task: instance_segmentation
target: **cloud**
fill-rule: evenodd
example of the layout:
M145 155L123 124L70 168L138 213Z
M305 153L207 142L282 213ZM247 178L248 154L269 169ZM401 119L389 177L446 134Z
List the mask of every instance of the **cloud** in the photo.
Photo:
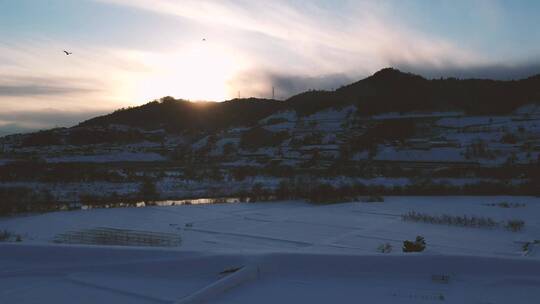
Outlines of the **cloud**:
M52 108L74 111L104 109L112 109L145 101L139 100L131 93L139 80L145 75L152 72L153 68L140 59L145 53L137 50L108 48L97 45L87 45L79 43L71 45L74 54L68 57L62 52L67 43L49 39L37 38L31 40L25 39L10 43L0 42L0 62L3 66L0 70L0 102L2 106L1 111L7 112L27 110L34 111Z
M30 96L53 95L65 95L79 93L87 93L99 90L95 87L82 87L80 83L76 82L83 82L79 79L65 78L56 78L32 77L14 77L10 78L4 77L4 79L0 78L0 97L19 97Z
M60 87L53 87L37 85L0 85L0 96L9 96L13 97L18 96L23 96L46 95L56 95L77 92L82 92L87 91L76 88Z
M536 60L532 59L531 60L513 64L496 63L492 64L479 65L468 67L452 67L454 66L437 67L426 65L414 65L396 62L394 66L405 71L417 73L427 78L452 77L465 79L470 78L481 78L501 80L517 80L540 74L540 59Z
M199 24L210 31L206 35L218 44L229 48L244 60L244 65L236 70L228 81L229 97L235 97L240 90L243 96L253 95L263 97L271 96L271 87L275 85L281 98L312 88L330 89L367 76L382 68L390 66L403 67L407 70L420 71L428 73L443 71L464 70L492 65L495 60L488 55L466 47L448 39L434 35L408 24L391 13L390 4L367 1L343 1L330 3L322 1L305 1L295 2L282 0L270 1L225 0L213 1L186 0L181 2L170 0L99 0L106 2L174 16Z
M18 124L14 123L11 123L7 124L0 124L0 137L13 134L25 133L35 131L35 129L27 128Z
M275 88L275 99L284 99L305 91L314 89L319 90L333 90L356 80L344 74L332 74L317 76L294 75L276 72L260 71L252 70L254 71L244 71L231 80L229 84L230 86L238 89L243 97L250 96L257 96L269 98L272 97L272 88ZM231 91L231 95L235 93Z
M42 129L46 129L56 127L70 127L90 118L108 113L105 111L91 111L87 110L83 111L65 111L54 109L44 109L37 111L20 111L0 112L0 135L5 135L14 133L36 131Z
M321 2L313 1L294 2L281 0L271 1L200 1L188 0L180 2L169 0L101 0L106 2L135 7L189 19L200 24L229 29L228 34L236 36L231 38L235 43L240 42L240 52L247 47L251 51L248 55L260 68L268 67L292 73L319 74L346 73L364 74L378 70L391 62L426 63L438 66L447 65L463 66L483 61L482 56L462 46L458 46L450 41L424 33L393 19L387 12L388 8L384 6L365 1L343 1L328 10ZM252 38L254 33L259 34L268 50L257 50L243 42L242 36ZM271 51L282 56L268 56Z

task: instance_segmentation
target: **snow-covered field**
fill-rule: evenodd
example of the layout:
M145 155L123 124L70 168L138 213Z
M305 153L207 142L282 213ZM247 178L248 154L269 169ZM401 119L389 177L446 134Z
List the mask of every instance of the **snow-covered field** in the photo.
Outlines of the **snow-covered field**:
M77 303L338 303L540 303L540 244L533 243L540 238L540 198L528 197L386 197L384 202L376 203L359 202L329 205L313 205L302 202L280 202L84 210L0 219L0 228L22 235L22 244L0 244L0 303L71 303L76 299ZM51 243L57 234L94 227L108 227L180 234L183 242L180 247L156 248L62 245ZM523 220L525 224L523 231L512 232L502 227L489 229L405 222L400 216L410 211L439 215L445 214L489 217L496 221ZM428 246L423 253L401 253L403 240L413 240L418 235L424 236ZM380 253L376 248L387 243L393 247L392 253ZM503 208L491 205L503 202L519 204L516 208ZM530 241L527 253L522 247ZM235 272L219 274L232 268Z

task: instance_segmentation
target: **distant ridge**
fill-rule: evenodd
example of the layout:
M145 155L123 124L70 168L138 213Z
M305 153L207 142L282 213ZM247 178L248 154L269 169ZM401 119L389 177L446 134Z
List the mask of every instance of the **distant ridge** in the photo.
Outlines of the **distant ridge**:
M485 79L459 79L453 78L429 80L421 76L410 73L405 73L393 68L385 68L366 78L333 91L310 91L298 94L284 101L252 98L231 100L220 103L216 102L197 103L166 97L141 106L116 111L110 114L94 118L81 123L81 127L121 124L148 129L164 129L168 131L210 131L233 126L250 125L275 112L288 109L294 110L302 116L332 107L342 107L348 105L357 105L360 113L368 115L390 112L435 111L463 111L470 114L506 114L525 104L540 102L540 74L522 80L500 81Z
M301 110L315 111L330 106L352 104L356 104L364 114L377 114L387 112L432 111L459 110L472 114L501 114L508 113L525 104L540 102L540 74L525 79L514 81L500 81L485 79L467 79L463 80L454 78L428 80L418 75L407 73L391 68L386 68L377 72L372 76L330 92L307 92L292 97L288 100L295 103L295 108ZM317 104L312 104L313 100Z

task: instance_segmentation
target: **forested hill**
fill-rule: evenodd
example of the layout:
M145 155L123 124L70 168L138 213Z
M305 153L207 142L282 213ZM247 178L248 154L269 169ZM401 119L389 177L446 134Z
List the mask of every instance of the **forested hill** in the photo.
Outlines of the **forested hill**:
M154 101L141 106L119 110L107 115L94 118L81 123L80 127L97 126L104 126L114 124L125 125L147 129L164 129L171 132L188 131L211 131L236 125L250 125L271 114L284 108L284 103L279 101L264 99L238 99L222 102L192 102L184 100L177 100L171 97L164 97L158 101Z
M514 81L500 81L485 79L467 79L463 80L454 78L428 80L420 76L409 73L404 73L396 69L388 68L382 70L367 78L340 88L335 91L315 91L307 92L291 97L288 101L300 113L315 112L325 108L338 105L357 104L361 112L365 114L377 114L387 112L440 111L450 110L464 111L468 114L506 114L525 104L540 102L540 74L525 79Z

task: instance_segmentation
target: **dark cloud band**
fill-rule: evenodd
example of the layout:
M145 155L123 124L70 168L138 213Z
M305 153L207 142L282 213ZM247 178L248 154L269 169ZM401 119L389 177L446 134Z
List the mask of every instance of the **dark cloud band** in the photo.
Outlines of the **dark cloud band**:
M46 129L54 127L70 127L90 118L110 112L106 110L100 111L81 111L77 112L73 111L62 111L50 109L37 111L4 112L4 113L0 112L0 121L4 122L0 126L0 136L16 133L34 131L41 129Z
M464 79L473 78L501 80L517 80L540 74L540 60L536 60L534 61L527 62L511 65L501 64L485 65L473 67L454 67L450 66L444 67L435 67L426 65L414 64L416 65L396 63L393 66L401 70L414 73L419 74L427 78L435 78L444 77L442 78L454 77Z
M83 93L88 92L93 90L71 87L57 87L38 85L0 85L0 96L11 97L33 96L48 95L63 95L75 93Z

